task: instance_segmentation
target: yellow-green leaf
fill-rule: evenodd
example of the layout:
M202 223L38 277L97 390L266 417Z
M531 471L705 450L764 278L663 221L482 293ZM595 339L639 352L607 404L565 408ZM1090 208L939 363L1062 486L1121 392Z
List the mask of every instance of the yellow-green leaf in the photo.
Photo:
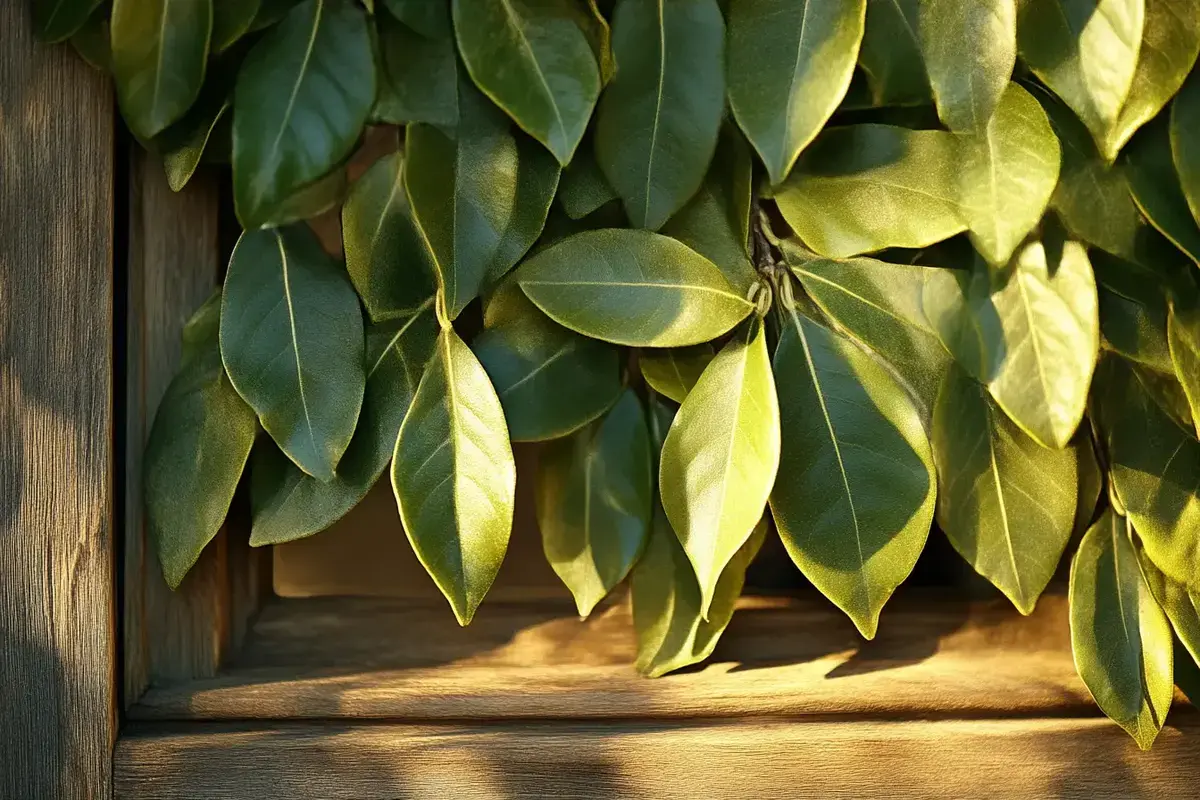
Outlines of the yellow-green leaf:
M1186 396L1193 420L1200 420L1200 309L1193 305L1173 304L1169 310L1167 325L1167 337L1175 375L1181 384Z
M921 49L940 118L952 131L979 134L984 133L1009 84L1016 58L1016 0L923 0L919 5L919 25Z
M641 351L638 363L643 377L653 390L677 403L681 403L698 381L704 370L717 354L712 344L706 343L684 348L648 349Z
M1183 165L1178 174L1172 158L1170 129L1167 119L1160 117L1142 128L1133 138L1123 153L1124 171L1134 201L1153 226L1194 261L1200 264L1200 228L1190 209L1182 187L1180 175L1187 174L1187 167ZM1180 156L1177 150L1175 159L1186 165L1186 155ZM1186 144L1181 148L1186 152Z

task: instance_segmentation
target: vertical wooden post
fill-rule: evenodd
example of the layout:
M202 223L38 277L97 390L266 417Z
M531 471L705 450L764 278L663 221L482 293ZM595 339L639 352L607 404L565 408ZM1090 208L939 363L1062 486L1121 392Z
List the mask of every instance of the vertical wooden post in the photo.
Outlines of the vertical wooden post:
M0 2L0 715L0 797L27 800L111 797L111 756L115 733L115 643L113 510L113 310L112 249L113 199L113 100L108 79L86 66L69 48L35 44L26 1Z

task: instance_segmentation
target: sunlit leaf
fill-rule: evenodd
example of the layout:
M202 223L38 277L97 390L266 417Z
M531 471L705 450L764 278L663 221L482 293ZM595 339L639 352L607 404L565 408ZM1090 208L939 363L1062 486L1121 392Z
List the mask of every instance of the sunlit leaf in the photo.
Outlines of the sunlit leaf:
M953 131L983 134L1009 85L1016 57L1016 0L923 0L919 4L919 27L921 50L941 120Z
M638 363L644 379L653 390L677 403L681 403L698 381L704 370L716 355L716 350L708 343L683 348L649 349L641 351Z

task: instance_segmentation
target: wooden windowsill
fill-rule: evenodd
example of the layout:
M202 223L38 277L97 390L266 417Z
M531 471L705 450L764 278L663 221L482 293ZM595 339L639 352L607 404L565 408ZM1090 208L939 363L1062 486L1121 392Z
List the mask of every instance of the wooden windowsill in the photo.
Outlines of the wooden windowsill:
M131 726L117 746L117 798L234 797L270 798L529 797L538 781L561 780L563 797L686 797L703 779L706 796L877 794L905 796L978 794L1004 785L1003 796L1125 796L1151 790L1156 796L1188 796L1196 788L1187 776L1200 758L1200 716L1181 698L1154 750L1143 754L1117 726L1102 717L1074 671L1064 597L1047 595L1028 619L1001 602L975 602L909 594L888 606L876 641L864 642L840 613L818 600L747 598L709 663L652 681L633 671L634 643L627 604L616 602L581 623L569 607L554 601L490 602L468 629L458 629L443 605L365 598L278 599L265 606L240 654L218 677L151 688L130 711Z

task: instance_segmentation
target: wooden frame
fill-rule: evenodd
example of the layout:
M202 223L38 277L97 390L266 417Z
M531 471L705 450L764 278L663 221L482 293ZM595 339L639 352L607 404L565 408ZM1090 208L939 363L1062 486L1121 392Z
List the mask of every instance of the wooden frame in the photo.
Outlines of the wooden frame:
M1047 596L1029 619L1003 604L908 595L889 604L878 640L864 644L844 617L821 601L748 598L709 665L654 681L635 676L627 606L618 597L582 624L565 603L495 597L466 631L454 628L442 603L376 598L279 599L270 595L269 558L247 548L245 531L222 532L176 594L167 590L143 535L139 456L153 413L179 358L179 326L216 286L220 265L217 187L202 175L179 195L169 191L159 165L136 148L118 152L111 89L66 48L34 45L24 2L0 5L0 312L5 328L0 483L0 709L0 798L286 798L722 796L831 795L1192 796L1200 743L1200 715L1181 700L1152 751L1141 754L1122 731L1100 715L1073 669L1063 597Z

